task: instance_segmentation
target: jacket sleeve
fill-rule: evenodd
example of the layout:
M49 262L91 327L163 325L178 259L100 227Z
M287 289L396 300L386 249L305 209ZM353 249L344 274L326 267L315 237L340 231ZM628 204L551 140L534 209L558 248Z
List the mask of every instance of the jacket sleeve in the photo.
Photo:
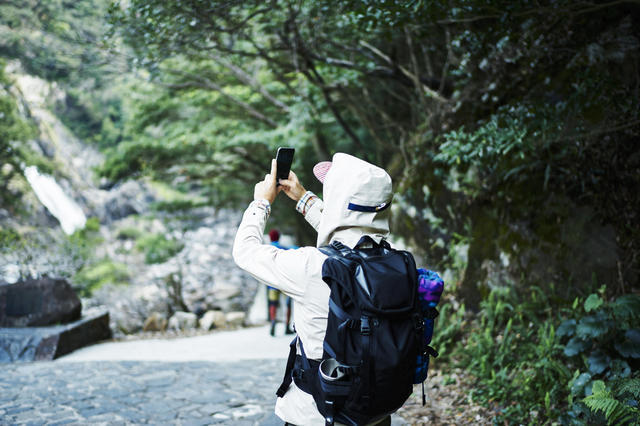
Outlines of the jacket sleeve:
M306 290L308 269L312 247L288 250L281 249L269 244L263 244L263 233L269 214L266 202L260 203L254 201L249 205L244 214L235 237L233 248L233 257L236 264L260 281L278 289L295 300L303 298Z
M317 232L319 227L323 209L323 202L320 198L316 196L315 201L304 215L305 219Z

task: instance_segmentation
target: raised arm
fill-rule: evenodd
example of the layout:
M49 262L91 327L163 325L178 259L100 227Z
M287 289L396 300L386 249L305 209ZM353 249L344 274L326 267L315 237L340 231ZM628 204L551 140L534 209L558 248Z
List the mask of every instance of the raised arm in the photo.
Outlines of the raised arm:
M270 213L270 207L281 187L276 187L275 181L276 171L275 159L270 174L266 175L264 180L256 184L254 191L254 200L245 211L234 241L233 252L233 258L237 265L261 281L279 289L295 299L303 296L306 289L304 285L307 264L311 255L308 249L284 250L268 244L263 244L262 239L266 223Z
M279 181L285 193L296 202L296 210L302 214L310 225L317 231L318 229L323 208L323 201L311 191L306 191L305 189L299 181L296 174L292 171L291 171L288 179Z

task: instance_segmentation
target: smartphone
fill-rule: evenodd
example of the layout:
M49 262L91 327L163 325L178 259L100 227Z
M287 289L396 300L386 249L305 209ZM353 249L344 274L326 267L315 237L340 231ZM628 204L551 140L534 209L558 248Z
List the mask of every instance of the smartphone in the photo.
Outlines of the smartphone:
M295 150L294 148L286 147L279 147L277 151L276 159L277 165L277 173L276 180L278 183L280 179L288 179ZM279 183L276 184L279 185Z

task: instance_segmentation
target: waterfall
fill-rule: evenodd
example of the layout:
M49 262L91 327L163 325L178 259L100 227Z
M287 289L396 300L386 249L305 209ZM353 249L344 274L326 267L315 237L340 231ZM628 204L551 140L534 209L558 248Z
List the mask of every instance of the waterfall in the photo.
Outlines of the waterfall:
M38 199L59 222L64 232L69 235L75 231L84 227L86 222L86 218L81 208L73 199L68 196L58 184L53 177L39 173L35 166L30 166L25 168L24 175L31 186Z

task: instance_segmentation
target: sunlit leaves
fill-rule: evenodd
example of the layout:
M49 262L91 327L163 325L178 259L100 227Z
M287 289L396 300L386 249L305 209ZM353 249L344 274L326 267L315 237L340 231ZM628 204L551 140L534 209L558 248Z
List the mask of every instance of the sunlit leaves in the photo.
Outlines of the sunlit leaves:
M603 299L602 301L601 297L596 294L591 294L586 300L584 306L585 312L589 312L598 308L603 305Z

